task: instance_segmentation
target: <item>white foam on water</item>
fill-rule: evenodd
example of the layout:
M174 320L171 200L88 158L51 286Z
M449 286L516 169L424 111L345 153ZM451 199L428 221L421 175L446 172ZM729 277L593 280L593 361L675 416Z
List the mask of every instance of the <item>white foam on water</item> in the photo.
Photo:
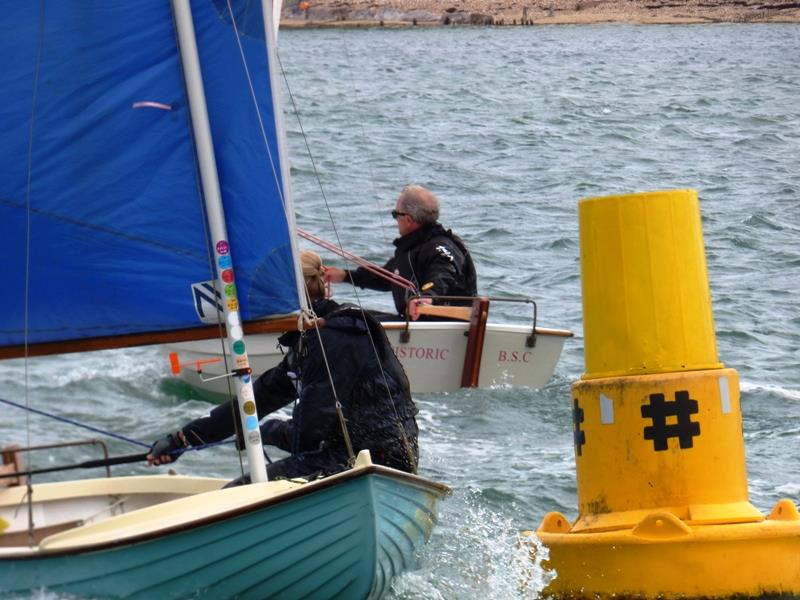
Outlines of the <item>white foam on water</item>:
M778 385L766 384L753 384L742 381L740 384L741 391L748 392L765 392L777 395L784 398L800 401L800 390L789 389Z
M777 493L790 498L796 499L800 498L800 482L788 482L776 487L775 490Z
M454 598L484 600L536 599L555 576L554 572L544 569L541 564L547 557L547 549L531 538L521 536L519 530L511 520L485 505L477 488L459 492L443 504L440 522L449 526L441 527L421 553L421 569L403 575L395 581L390 598L397 600L427 599L434 600Z
M18 385L24 385L24 378L26 370L29 387L36 389L40 385L56 388L83 382L88 380L107 379L127 381L151 380L168 375L167 359L161 356L155 347L142 347L99 351L95 352L70 354L42 357L34 357L27 359L16 359L12 361L6 361L6 367L15 367L7 370L9 379L12 375Z
M510 389L514 388L513 381L515 377L512 373L511 375L508 370L503 370L498 378L492 380L492 383L489 387L489 389Z

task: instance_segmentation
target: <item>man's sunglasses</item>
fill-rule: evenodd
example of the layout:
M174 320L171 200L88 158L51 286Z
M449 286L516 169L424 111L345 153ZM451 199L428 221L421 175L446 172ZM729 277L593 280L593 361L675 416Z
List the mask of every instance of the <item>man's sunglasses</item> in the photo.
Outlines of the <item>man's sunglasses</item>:
M391 210L391 215L393 219L396 219L401 216L408 216L408 213L400 212L396 210Z

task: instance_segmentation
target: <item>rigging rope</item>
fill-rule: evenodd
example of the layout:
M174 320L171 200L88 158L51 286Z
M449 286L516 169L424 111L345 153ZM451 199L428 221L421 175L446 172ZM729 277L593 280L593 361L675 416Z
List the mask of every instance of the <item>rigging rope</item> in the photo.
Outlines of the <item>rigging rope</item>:
M107 436L142 447L149 449L152 445L86 424L64 417L17 403L6 399L0 398L0 402L12 406L37 414L44 416ZM208 448L226 444L235 443L237 439L233 438L217 442L213 442L194 445L181 449L181 453L188 451L199 451Z
M25 196L26 212L25 282L24 287L24 342L25 396L26 406L29 402L28 385L28 354L29 332L30 272L31 240L31 214L32 160L37 97L43 49L44 11L40 12L39 33L32 99L28 141L27 156L26 192ZM28 442L30 446L30 422L26 419L26 431Z
M300 117L300 113L293 94L282 62L279 55L278 60L290 102L300 130L301 137L304 143L311 165L336 241L336 245L330 245L337 250L332 250L344 258L346 263L356 258L356 255L346 256L336 223L321 180L317 166L310 148L307 136ZM397 406L380 359L376 344L369 327L367 327L367 334L374 354L378 360L378 364L384 385L391 402L396 424L410 462L416 473L417 463L411 445L397 411ZM347 429L346 420L341 410L341 405L334 389L335 404L342 428L343 435L352 459L354 458ZM367 321L360 296L351 276L350 280L357 305L362 314L362 318ZM332 389L334 388L329 365L325 356L325 362ZM401 285L398 280L397 284Z
M397 286L404 288L417 295L417 289L415 284L409 280L399 275L346 250L299 228L296 229L299 236L348 260Z
M350 466L354 465L355 459L355 454L350 437L346 419L343 412L334 383L331 369L328 361L327 354L321 335L318 319L314 319L313 324L319 343L324 363L334 398L334 404L342 431L343 437L348 455ZM311 305L311 298L308 291L308 287L304 285L307 300Z
M301 123L299 113L280 58L276 52L276 56L301 132L322 196L339 247L334 251L346 260L350 260L384 277L388 276L392 282L416 293L416 288L412 283L388 271L344 251L326 195L309 147L307 137ZM268 154L273 176L278 183L277 187L284 210L290 225L294 225L294 215L289 206L275 168L275 162L267 138L259 105L256 97L232 7L229 0L227 5L240 53L241 60L250 89L251 98L257 114L263 142ZM351 461L355 458L341 403L337 396L324 348L321 344L323 351L323 357L333 392L335 405L342 429L343 435ZM395 404L382 365L380 367L386 389L392 402L395 418L411 462L416 467L416 463L404 429L400 423ZM372 334L367 327L368 336L375 355L379 356ZM357 291L354 290L357 302L363 316L364 310ZM308 307L311 299L307 297L307 290L304 290ZM271 32L265 31L265 36L269 41ZM315 320L316 334L320 335L318 325ZM329 249L337 247L330 245Z
M43 1L40 5L40 12L37 51L31 105L31 113L27 153L26 201L26 227L24 313L24 368L25 398L26 406L29 405L29 368L28 355L29 333L30 271L31 243L31 210L32 164L34 133L34 128L36 117L36 109L44 43L45 22L44 15L44 4ZM28 520L28 539L29 545L33 545L33 522L32 485L29 477L26 483L28 489L27 498ZM30 416L26 413L26 437L29 447L31 438ZM26 458L30 460L30 452Z
M151 444L146 444L142 442L88 425L38 409L11 401L6 399L0 398L0 402L34 413L51 418L111 437L136 445L149 448Z

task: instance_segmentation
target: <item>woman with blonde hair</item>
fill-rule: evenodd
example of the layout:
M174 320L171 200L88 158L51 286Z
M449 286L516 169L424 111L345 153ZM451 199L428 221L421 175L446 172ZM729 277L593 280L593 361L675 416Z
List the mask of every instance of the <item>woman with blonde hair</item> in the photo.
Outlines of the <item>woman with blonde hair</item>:
M302 251L300 254L300 262L307 292L311 300L325 298L326 294L326 289L324 279L325 268L320 255L312 251Z
M318 253L305 250L300 257L305 286L315 314L324 319L324 326L303 332L295 331L284 334L279 341L288 350L282 362L259 377L253 385L259 418L295 402L290 420L268 419L261 425L262 441L288 452L289 456L268 465L268 477L311 477L332 474L346 469L349 461L362 449L370 449L373 462L415 473L418 460L416 409L411 397L407 378L379 322L358 307L342 305L325 298L324 267ZM149 464L165 464L177 459L185 448L220 441L242 430L234 400L213 409L209 416L194 420L176 432L168 434L153 445L148 456ZM246 476L231 484L245 483L250 479Z

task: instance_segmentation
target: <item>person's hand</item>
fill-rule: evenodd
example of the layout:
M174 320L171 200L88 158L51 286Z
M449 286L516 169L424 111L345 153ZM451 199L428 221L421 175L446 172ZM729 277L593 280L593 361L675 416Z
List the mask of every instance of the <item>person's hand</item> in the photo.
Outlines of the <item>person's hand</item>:
M146 459L149 465L157 465L166 464L177 461L186 446L182 439L182 432L177 432L168 434L154 443L151 447Z
M423 304L428 305L433 305L433 299L429 297L412 298L408 304L409 317L415 321L419 319L420 315L418 310L419 306Z
M278 419L267 419L260 427L260 431L263 443L269 445L282 449L287 450L292 447L293 435L293 430L289 421Z
M346 274L344 270L337 267L326 266L322 268L324 269L323 275L324 281L328 283L340 283L345 280Z

